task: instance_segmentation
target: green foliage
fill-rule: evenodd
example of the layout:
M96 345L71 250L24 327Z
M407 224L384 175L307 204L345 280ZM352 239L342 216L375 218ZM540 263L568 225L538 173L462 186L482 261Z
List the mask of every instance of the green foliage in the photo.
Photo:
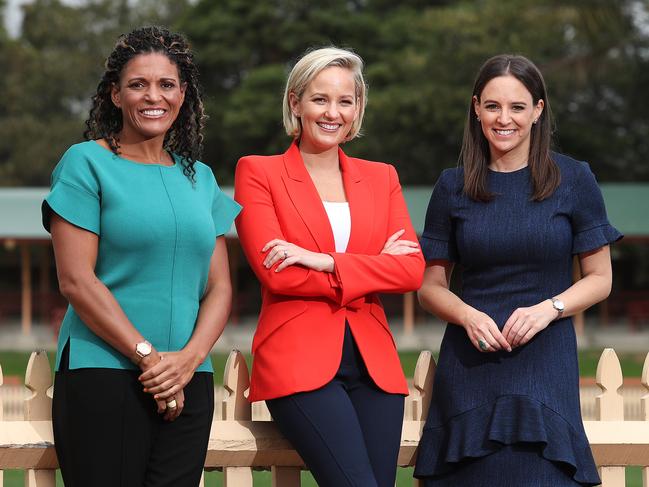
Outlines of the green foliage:
M142 0L135 9L128 0L92 0L75 6L62 3L58 0L36 0L23 7L25 15L20 38L0 43L0 62L4 70L0 83L3 95L0 99L0 184L5 185L48 185L51 171L62 154L68 146L81 140L90 100L103 70L103 62L119 34L145 22L160 22L160 12L177 15L174 5L187 6L186 2Z
M22 487L24 484L24 472L16 470L5 470L4 487ZM626 487L642 487L642 469L639 467L626 467ZM413 468L399 468L397 471L397 487L404 487L412 485ZM206 472L205 479L205 487L219 487L223 486L223 472ZM254 486L265 487L271 485L271 474L267 471L253 471ZM316 483L309 471L303 471L301 477L301 485L304 487L316 487ZM56 482L57 487L63 487L62 478L58 470Z
M475 73L483 61L495 54L503 52L521 53L537 61L546 76L559 129L556 140L557 147L575 156L592 161L601 180L633 180L649 178L649 168L640 162L639 152L649 155L646 139L649 129L636 97L647 98L640 85L649 75L649 60L646 55L647 38L634 23L629 8L632 2L581 2L490 0L475 2L332 2L325 7L314 2L269 1L257 4L241 1L210 2L206 0L198 3L179 24L194 41L206 79L206 91L212 96L206 160L215 164L222 180L230 179L236 158L247 153L273 154L290 142L282 133L280 109L273 114L270 107L280 106L281 80L261 91L257 80L268 76L267 68L278 76L280 65L287 71L290 63L308 47L332 43L353 47L366 59L370 92L363 137L350 144L349 151L355 155L395 163L404 183L432 183L442 168L455 165ZM248 127L230 124L228 120L249 120ZM261 127L266 136L258 136Z
M213 166L221 184L231 183L236 160L244 154L270 154L282 151L290 144L281 124L281 101L285 77L295 59L308 48L332 44L354 48L366 60L366 75L370 88L363 137L349 144L349 154L395 163L405 184L432 184L441 170L456 163L474 76L482 62L499 52L523 53L537 63L545 75L557 124L556 148L592 163L600 181L633 181L649 179L649 125L645 113L649 103L649 36L647 3L633 0L583 2L579 0L410 0L399 2L380 0L332 0L326 3L301 0L220 0L177 1L167 0L89 0L69 5L57 0L38 0L27 6L22 35L11 41L0 31L0 61L5 69L0 81L0 183L6 185L46 185L52 168L66 146L80 140L89 100L102 70L102 62L118 34L145 23L161 23L184 32L192 41L202 75L209 118L203 159Z

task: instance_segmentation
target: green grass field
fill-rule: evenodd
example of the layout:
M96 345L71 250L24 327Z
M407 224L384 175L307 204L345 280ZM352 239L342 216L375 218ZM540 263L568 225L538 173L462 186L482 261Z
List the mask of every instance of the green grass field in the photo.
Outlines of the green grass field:
M24 483L23 476L23 471L5 471L4 487L23 487ZM626 487L642 487L642 478L641 469L637 467L627 468L626 483ZM397 487L412 487L412 468L401 468L398 470L397 483ZM253 472L254 483L255 487L270 487L271 483L271 477L270 472L266 471ZM223 474L220 472L207 472L205 479L205 487L223 487ZM301 487L318 487L309 472L302 472ZM61 487L64 485L60 476L59 472L57 472L57 487Z
M30 354L21 352L0 352L0 362L4 376L19 376L22 380ZM624 377L639 377L641 374L645 356L641 354L618 354L621 364ZM579 364L582 377L594 377L601 351L579 351ZM419 352L401 352L400 356L406 377L412 377ZM223 373L228 355L220 353L211 355L215 371L215 382L222 383ZM4 487L22 487L24 483L24 475L22 471L5 471ZM642 487L641 469L636 467L627 468L626 487ZM397 487L412 486L412 468L403 468L398 470ZM223 483L223 474L219 472L208 472L206 476L205 487L221 487ZM269 487L271 483L270 472L264 471L254 472L255 487ZM302 472L302 487L318 487L309 472ZM57 480L57 486L64 486L59 474ZM50 363L54 362L54 354L49 354ZM250 356L246 354L246 359L250 364Z

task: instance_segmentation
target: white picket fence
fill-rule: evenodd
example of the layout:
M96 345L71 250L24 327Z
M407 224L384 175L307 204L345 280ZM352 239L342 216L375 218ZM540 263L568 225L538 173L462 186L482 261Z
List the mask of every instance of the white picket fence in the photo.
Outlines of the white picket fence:
M299 456L281 435L260 403L250 404L245 397L249 384L249 373L245 359L239 351L232 351L228 359L224 374L224 393L215 411L205 464L205 469L223 468L225 487L253 487L252 468L264 468L272 470L272 487L300 487L300 470L305 467ZM605 487L625 487L625 466L643 466L643 486L649 487L649 353L645 361L641 381L643 396L627 394L627 410L636 411L625 420L625 400L621 392L623 379L619 361L613 349L605 349L599 362L596 379L599 392L595 399L594 418L586 420L584 424ZM20 469L26 471L25 487L54 487L57 462L53 444L51 417L51 399L48 392L52 384L52 375L46 353L37 351L31 355L25 376L25 384L30 393L24 399L24 388L12 387L16 394L22 394L23 420L4 420L3 407L0 401L0 487L2 487L2 469ZM406 402L400 451L398 461L400 467L413 466L432 391L435 363L431 353L424 350L419 356L413 380L413 391ZM0 367L0 387L2 387L2 373ZM418 486L419 482L413 479L413 485Z

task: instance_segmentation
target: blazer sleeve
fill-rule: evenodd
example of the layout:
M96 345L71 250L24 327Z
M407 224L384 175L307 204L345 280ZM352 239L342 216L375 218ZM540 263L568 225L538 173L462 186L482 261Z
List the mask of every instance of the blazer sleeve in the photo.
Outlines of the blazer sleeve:
M253 157L245 157L239 160L235 173L235 199L243 208L235 222L240 242L250 265L261 284L271 292L276 294L306 297L324 297L339 303L339 293L334 280L329 278L329 273L321 272L296 265L290 266L277 273L272 269L267 269L263 264L265 254L261 250L266 243L276 238L285 239L278 220L267 175L262 165L263 161L257 160Z
M347 253L330 253L335 261L335 275L341 294L341 305L346 305L351 301L372 293L401 293L416 290L421 286L425 264L421 251L408 255L393 255L385 254L371 255ZM417 236L412 225L396 171L393 166L388 165L389 171L390 197L388 227L388 232L385 236L385 241L392 234L401 229L406 229L401 239L417 242Z

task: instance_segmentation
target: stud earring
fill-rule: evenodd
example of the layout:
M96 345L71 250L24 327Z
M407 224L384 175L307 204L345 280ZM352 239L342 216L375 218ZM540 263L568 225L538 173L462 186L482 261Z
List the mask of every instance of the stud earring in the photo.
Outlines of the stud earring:
M534 123L536 125L538 121L538 119L536 119L533 121L533 125Z
M476 116L477 121L480 122L481 120L479 116Z

